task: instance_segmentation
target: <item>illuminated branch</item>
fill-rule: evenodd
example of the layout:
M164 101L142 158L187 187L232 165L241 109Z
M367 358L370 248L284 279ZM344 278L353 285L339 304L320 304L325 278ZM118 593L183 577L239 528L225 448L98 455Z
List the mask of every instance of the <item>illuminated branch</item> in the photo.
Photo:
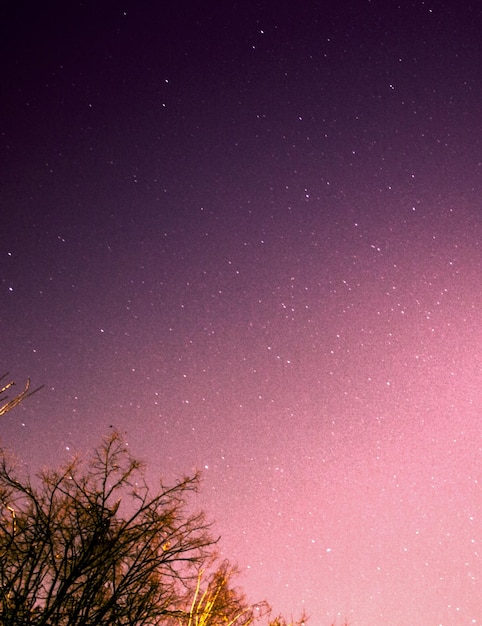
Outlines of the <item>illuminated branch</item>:
M0 398L0 402L4 402L0 407L0 417L6 413L17 406L19 404L25 399L40 390L43 386L43 385L37 388L32 391L30 389L30 378L28 378L22 391L14 397L8 401L8 396ZM13 380L3 386L0 390L0 396L16 384ZM7 373L0 377L0 381L4 380L8 374Z

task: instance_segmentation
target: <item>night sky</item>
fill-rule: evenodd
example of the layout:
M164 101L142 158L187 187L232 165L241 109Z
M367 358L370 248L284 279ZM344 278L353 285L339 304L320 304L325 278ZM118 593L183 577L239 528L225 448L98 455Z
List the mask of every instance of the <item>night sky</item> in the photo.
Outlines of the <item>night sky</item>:
M44 389L2 418L1 440L35 471L44 464L58 464L75 452L86 453L113 427L124 433L132 453L147 462L149 475L170 480L202 469L202 488L196 502L214 522L221 554L240 566L239 582L253 601L265 599L289 618L306 609L312 626L348 619L352 626L465 626L482 622L482 6L476 1L369 0L246 2L148 2L144 0L33 2L18 0L0 8L0 61L3 87L0 109L0 320L2 369L21 386L28 376Z

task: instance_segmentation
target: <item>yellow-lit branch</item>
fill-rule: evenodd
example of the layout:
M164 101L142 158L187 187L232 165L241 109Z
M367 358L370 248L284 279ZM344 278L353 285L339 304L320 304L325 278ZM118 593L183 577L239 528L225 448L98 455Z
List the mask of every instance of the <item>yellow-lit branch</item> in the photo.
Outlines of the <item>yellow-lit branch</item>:
M17 406L21 402L26 398L32 395L41 389L44 386L39 387L32 391L30 391L30 379L28 378L22 391L10 400L6 397L0 398L0 403L3 402L3 404L0 404L0 417L6 413ZM13 380L3 386L0 390L0 396L16 384ZM1 382L8 374L8 373L0 377Z

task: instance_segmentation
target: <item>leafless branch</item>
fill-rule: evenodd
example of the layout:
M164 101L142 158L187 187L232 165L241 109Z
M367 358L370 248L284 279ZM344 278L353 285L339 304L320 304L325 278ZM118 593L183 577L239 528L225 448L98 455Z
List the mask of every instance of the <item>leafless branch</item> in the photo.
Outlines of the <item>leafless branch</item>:
M24 389L18 394L16 396L9 400L7 396L0 398L0 402L4 402L0 407L0 417L14 408L24 400L43 388L43 385L33 390L30 390L30 378L27 378ZM0 396L16 385L14 381L10 381L3 386L0 390ZM4 380L8 376L8 372L0 377L0 381Z

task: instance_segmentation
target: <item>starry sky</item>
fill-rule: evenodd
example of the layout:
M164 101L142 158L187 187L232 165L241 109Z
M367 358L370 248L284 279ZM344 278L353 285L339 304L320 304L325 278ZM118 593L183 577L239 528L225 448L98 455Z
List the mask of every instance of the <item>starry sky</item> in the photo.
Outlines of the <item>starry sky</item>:
M171 480L200 468L203 478L198 501L221 535L220 553L239 565L239 581L252 601L266 599L288 618L306 610L313 626L348 620L352 626L464 626L482 623L480 588L482 576L482 38L482 10L479 2L360 0L216 2L81 1L33 3L20 0L0 7L0 54L3 82L0 130L0 318L2 368L21 385L27 377L45 389L2 418L1 441L35 469L90 450L112 426L123 432L133 454L147 461L149 474Z

